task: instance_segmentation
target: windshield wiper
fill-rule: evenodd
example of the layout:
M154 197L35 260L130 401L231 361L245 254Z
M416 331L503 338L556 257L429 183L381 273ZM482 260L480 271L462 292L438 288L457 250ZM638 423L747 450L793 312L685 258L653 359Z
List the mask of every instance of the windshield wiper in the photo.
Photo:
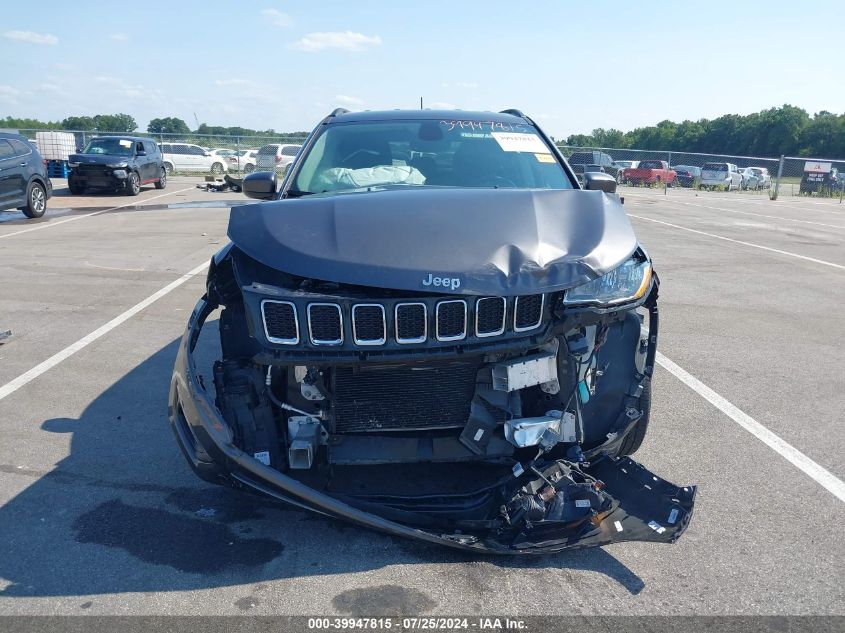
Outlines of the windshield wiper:
M290 198L297 198L302 197L307 195L311 195L315 192L296 190L298 189L290 189L285 192L285 197Z

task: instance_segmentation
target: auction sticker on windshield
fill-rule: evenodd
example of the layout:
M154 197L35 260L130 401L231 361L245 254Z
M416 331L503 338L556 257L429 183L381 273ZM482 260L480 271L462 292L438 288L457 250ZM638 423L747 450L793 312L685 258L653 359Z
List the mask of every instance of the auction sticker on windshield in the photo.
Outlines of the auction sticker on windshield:
M542 141L539 136L532 134L492 132L492 136L498 143L504 152L525 152L549 154L552 152Z

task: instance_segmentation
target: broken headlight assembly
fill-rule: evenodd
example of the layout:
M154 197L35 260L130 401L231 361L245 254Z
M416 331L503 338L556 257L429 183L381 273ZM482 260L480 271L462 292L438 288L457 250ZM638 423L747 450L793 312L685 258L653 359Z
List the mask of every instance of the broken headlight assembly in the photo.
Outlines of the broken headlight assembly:
M575 305L606 307L632 302L642 298L648 290L652 276L651 261L641 256L636 255L610 272L594 280L566 291L563 300L563 304L568 306Z

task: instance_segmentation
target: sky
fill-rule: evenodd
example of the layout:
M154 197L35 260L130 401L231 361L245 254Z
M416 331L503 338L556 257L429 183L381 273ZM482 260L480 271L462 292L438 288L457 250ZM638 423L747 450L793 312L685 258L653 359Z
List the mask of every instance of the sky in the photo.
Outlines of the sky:
M143 131L151 118L177 116L195 128L196 122L281 131L309 130L333 108L364 109L418 108L421 96L425 106L479 110L521 109L557 139L601 127L627 130L665 120L712 118L726 113L745 114L788 103L813 112L845 110L845 5L837 1L820 7L792 1L746 2L594 2L399 1L242 0L238 2L144 0L128 9L111 1L5 3L0 23L0 115L58 121L70 115L130 113Z

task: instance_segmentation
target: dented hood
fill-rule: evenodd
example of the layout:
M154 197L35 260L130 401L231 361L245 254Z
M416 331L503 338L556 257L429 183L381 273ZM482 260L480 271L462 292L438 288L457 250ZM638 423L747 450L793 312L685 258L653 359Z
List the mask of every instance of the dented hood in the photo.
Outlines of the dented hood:
M609 272L627 259L638 246L634 232L618 199L598 191L562 190L415 188L340 194L274 201L232 208L227 233L234 244L247 255L269 267L295 275L336 282L386 288L454 294L519 295L574 287Z

